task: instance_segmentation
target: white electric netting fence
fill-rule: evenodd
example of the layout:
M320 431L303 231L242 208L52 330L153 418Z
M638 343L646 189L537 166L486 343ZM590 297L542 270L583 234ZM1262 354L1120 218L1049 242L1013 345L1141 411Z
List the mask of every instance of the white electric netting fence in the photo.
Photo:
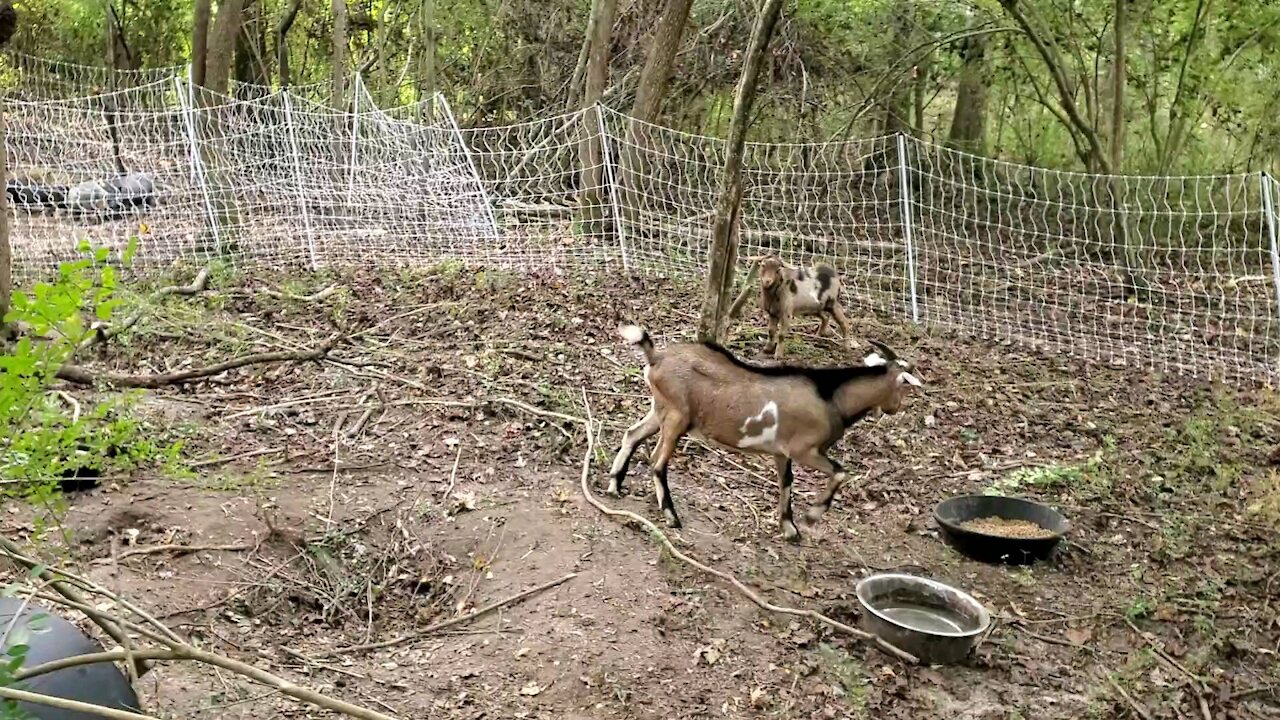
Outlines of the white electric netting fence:
M224 97L191 86L181 68L123 74L11 55L5 78L15 274L30 279L75 256L78 240L119 248L138 235L143 267L218 257L233 264L268 268L373 265L430 265L450 260L520 271L624 272L698 281L704 276L725 142L640 122L603 106L504 127L460 129L442 95L408 107L379 108L356 75L349 108L326 107L322 85L284 91L238 84ZM1280 184L1264 174L1182 177L1097 176L1012 165L898 135L826 144L748 144L744 157L745 191L737 232L743 257L772 251L795 263L827 262L842 272L850 312L874 310L926 324L1134 366L1201 376L1280 379L1280 250L1276 249Z

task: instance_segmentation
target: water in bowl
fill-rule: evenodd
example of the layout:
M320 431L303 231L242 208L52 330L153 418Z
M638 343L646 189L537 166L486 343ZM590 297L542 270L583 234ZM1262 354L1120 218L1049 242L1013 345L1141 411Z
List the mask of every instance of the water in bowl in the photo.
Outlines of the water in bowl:
M897 623L917 631L928 633L961 633L967 630L964 616L953 611L934 606L897 601L892 605L877 609L881 614Z

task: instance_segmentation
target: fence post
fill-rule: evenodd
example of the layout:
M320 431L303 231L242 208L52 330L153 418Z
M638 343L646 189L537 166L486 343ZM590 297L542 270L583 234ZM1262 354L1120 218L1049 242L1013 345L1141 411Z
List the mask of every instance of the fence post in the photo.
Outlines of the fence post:
M1280 319L1280 241L1278 241L1276 194L1278 183L1265 172L1260 172L1261 182L1264 219L1269 237L1272 270L1276 296L1276 305L1277 319ZM1276 359L1276 373L1280 376L1280 355Z
M618 192L618 185L612 161L612 150L603 117L604 108L598 101L594 107L601 141L602 155L602 161L605 173L605 180L608 184L613 219L624 271L632 273L626 246L624 226L622 222Z
M294 168L295 184L295 192L297 192L307 243L309 257L312 271L318 269L318 264L315 238L310 219L302 178L300 149L297 140L297 128L293 117L290 93L286 90L281 93Z
M906 137L904 133L898 132L896 136L899 164L900 202L901 214L907 257L907 267L911 305L912 320L915 324L920 324L916 279L916 271L911 206L911 197L906 153L907 149Z
M222 244L217 216L214 210L200 154L195 126L194 107L194 85L192 81L191 66L187 65L187 86L185 90L177 76L172 77L183 112L182 116L188 140L188 148L193 182L199 186L209 225L214 241L214 254L220 256L222 252Z
M492 235L492 239L495 244L499 242L501 237L492 202L471 152L457 122L450 105L442 93L435 93L435 99L438 103L443 115L447 120L466 160L486 212Z
M358 159L358 145L360 98L363 83L361 74L357 72L354 77L353 88L353 105L351 129L350 155L348 175L347 204L349 208L354 202L356 174Z

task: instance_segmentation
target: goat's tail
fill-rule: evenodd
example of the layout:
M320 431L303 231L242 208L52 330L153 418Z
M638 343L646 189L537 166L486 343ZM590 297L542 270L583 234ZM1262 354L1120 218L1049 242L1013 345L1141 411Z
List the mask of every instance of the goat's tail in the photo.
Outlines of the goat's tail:
M655 347L649 334L645 329L635 325L624 325L619 327L619 333L625 341L634 346L638 346L643 353L647 364L652 364L655 356Z

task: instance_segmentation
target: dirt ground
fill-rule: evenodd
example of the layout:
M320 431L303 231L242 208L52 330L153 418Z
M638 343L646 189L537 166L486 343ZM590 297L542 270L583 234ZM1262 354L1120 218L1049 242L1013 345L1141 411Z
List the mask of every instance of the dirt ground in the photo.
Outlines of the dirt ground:
M684 442L671 469L671 489L686 526L670 534L682 550L743 580L776 603L817 610L856 625L855 582L876 570L903 569L966 588L998 616L996 629L967 662L953 667L910 667L818 624L763 613L733 590L668 556L644 532L600 514L578 490L586 443L582 424L527 413L499 397L575 418L590 414L603 425L589 478L605 502L660 521L642 460L634 464L623 499L603 498L604 473L624 429L648 408L637 357L615 335L619 320L638 321L664 345L692 332L696 296L665 282L516 276L445 266L426 272L387 272L286 281L219 271L206 294L168 300L92 364L139 373L207 364L241 353L315 345L337 326L348 335L326 362L236 369L206 382L150 392L139 402L157 437L183 440L189 473L140 470L72 495L59 529L36 537L37 512L9 501L0 531L73 561L97 581L139 602L198 643L375 710L404 718L672 718L677 717L940 718L1280 717L1280 452L1280 400L1274 392L1098 366L950 336L871 317L854 318L858 338L876 338L915 359L928 386L898 414L861 423L833 453L859 477L797 547L779 539L772 464ZM935 504L951 495L988 490L1034 497L1060 505L1073 522L1069 546L1052 562L1015 570L971 562L942 543L930 515ZM145 709L165 718L334 717L234 677L192 664L168 664L142 679ZM816 322L801 323L790 343L793 357L817 363L856 362L869 350L816 337ZM751 305L730 346L760 360L763 325ZM468 622L424 629L572 574L576 576ZM796 508L806 507L824 479L800 469ZM271 297L264 286L303 296L333 283L342 289L314 302ZM163 543L214 549L155 551Z

